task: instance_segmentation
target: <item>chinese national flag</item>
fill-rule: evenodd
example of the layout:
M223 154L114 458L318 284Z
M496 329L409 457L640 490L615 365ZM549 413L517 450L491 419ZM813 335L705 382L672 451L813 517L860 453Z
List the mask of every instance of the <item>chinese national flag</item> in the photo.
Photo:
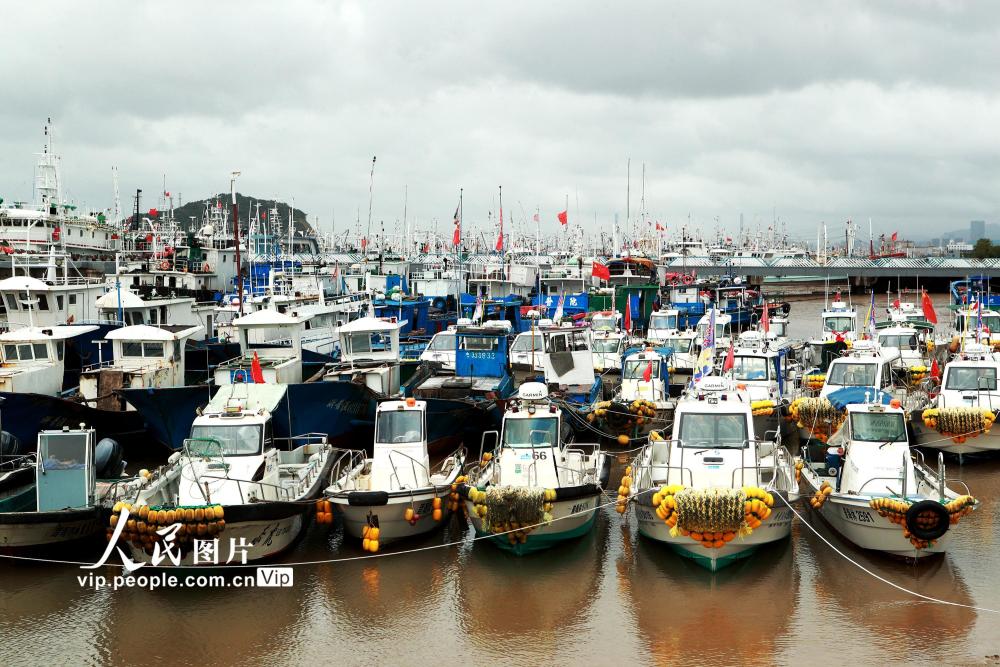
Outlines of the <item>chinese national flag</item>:
M626 294L626 300L624 318L624 327L626 332L630 332L632 325L631 312L630 299Z
M361 249L363 250L366 248L367 244L367 239L366 237L362 237L361 242Z
M734 350L734 346L730 345L728 349L727 355L722 368L723 372L730 370L734 367L735 361Z
M651 381L652 376L652 372L653 362L649 361L645 370L643 374L643 381L647 382Z
M926 291L924 291L922 297L922 308L925 319L930 322L936 324L938 322L934 308L931 299Z
M148 215L154 217L158 216L158 210L155 208L150 208L149 211Z
M598 262L594 261L592 267L592 276L600 278L604 280L610 280L610 272L608 267Z
M568 212L569 211L565 210L557 214L557 217L561 225L566 225L568 222Z
M940 380L941 375L939 367L936 359L934 359L931 366L930 373L931 377Z
M658 221L655 225L656 232L657 231L664 231L665 229Z
M456 226L453 235L453 245L457 247L460 243L460 228Z
M503 216L502 205L499 210L499 233L498 238L496 244L496 249L499 253L503 248Z
M891 236L891 240L894 242L898 240L898 232L893 232L893 234Z
M261 384L265 383L261 365L260 364L257 352L255 350L253 357L251 368L251 377L254 383Z

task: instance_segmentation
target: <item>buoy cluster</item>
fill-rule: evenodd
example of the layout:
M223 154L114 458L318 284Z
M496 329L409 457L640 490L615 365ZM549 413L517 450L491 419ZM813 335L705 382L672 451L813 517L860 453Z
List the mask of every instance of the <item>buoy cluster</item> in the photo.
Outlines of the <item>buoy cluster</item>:
M480 467L485 468L489 464L493 457L493 454L490 452L485 452L482 454L482 458L480 462Z
M801 472L805 465L802 460L798 460L795 464L795 480L798 485L801 479L802 472Z
M162 537L156 532L165 527L177 524L181 524L174 537L182 547L196 539L204 539L216 536L225 529L224 508L220 505L170 507L141 505L137 507L129 503L118 501L112 508L107 535L109 541L121 518L122 509L128 509L129 515L121 535L127 541L149 553L153 552L154 545Z
M777 404L774 400L768 399L764 400L751 401L752 416L768 416L773 415Z
M529 534L541 524L551 522L553 517L550 513L557 498L557 490L520 487L497 487L489 486L485 492L478 489L469 489L469 497L474 504L474 510L482 521L483 529L488 532L506 534L510 544L526 542Z
M806 388L817 391L822 389L825 383L826 375L824 374L812 374L804 376L804 383Z
M458 492L458 485L466 482L468 478L464 475L459 475L451 485L451 490L449 496L449 509L452 513L458 511L461 498Z
M380 529L378 525L377 517L369 517L369 522L363 527L362 534L362 547L364 551L372 553L377 553L380 546L379 537L380 539Z
M952 439L956 444L960 444L983 433L988 434L996 418L995 413L989 409L972 407L948 407L944 408L927 408L921 414L924 425Z
M918 382L924 379L927 375L930 369L924 365L915 365L909 367L908 371L911 382Z
M600 401L595 404L593 410L587 414L587 420L592 423L599 420L605 424L609 431L618 433L627 432L637 426L641 426L653 422L656 415L656 406L654 402L643 399L637 399L629 403L612 401Z
M619 487L616 503L616 511L620 514L624 514L627 508L628 499L631 493L632 477L632 466L627 466Z
M815 509L820 509L826 501L828 496L832 494L833 490L832 486L828 482L824 481L819 488L810 499L810 505Z
M316 520L317 524L329 525L333 523L332 505L331 501L324 499L320 499L315 502Z
M770 516L774 500L772 495L759 487L693 489L677 484L663 486L653 495L652 502L656 509L657 516L670 528L671 535L688 537L707 548L721 548L738 535L748 536Z
M799 427L808 430L811 438L826 443L831 435L837 432L846 417L845 413L835 408L828 399L817 397L799 397L793 401L789 407L789 414L791 421L795 421Z

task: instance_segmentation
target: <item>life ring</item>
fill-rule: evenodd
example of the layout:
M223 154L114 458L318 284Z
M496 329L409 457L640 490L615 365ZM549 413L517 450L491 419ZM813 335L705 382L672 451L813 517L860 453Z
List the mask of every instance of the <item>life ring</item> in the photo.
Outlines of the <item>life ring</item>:
M165 260L164 260L160 262L159 268L164 271L169 270L170 266L169 262Z
M681 277L684 285L689 285L693 283L694 279L692 275L690 274L685 274Z
M950 516L948 511L941 503L931 500L923 500L911 505L905 513L905 523L910 534L920 540L928 542L940 538L948 531L950 523ZM928 512L933 518L928 517Z

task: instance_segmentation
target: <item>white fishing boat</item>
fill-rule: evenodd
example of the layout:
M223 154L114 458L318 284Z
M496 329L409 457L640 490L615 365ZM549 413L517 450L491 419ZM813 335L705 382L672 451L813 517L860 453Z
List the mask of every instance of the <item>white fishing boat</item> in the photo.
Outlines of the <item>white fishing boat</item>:
M523 332L516 335L511 345L510 352L512 371L525 376L535 375L544 372L543 359L544 343L542 334L539 330L535 330Z
M707 376L679 400L675 409L672 439L666 440L655 431L627 469L619 491L619 511L624 513L629 502L635 506L641 536L667 544L678 553L713 571L740 559L750 557L758 546L787 538L791 530L792 511L784 505L798 498L792 455L781 445L777 432L762 439L755 431L750 404L728 379Z
M914 410L911 417L916 445L959 455L970 453L1000 450L1000 433L992 432L991 428L1000 409L1000 394L997 377L1000 372L1000 363L984 344L973 343L966 346L965 350L945 365L937 395L926 408Z
M455 327L451 326L448 330L439 332L433 336L425 349L420 356L420 360L440 364L442 371L449 371L453 373L455 369L457 345Z
M679 323L679 311L675 309L653 311L650 315L645 336L647 341L655 343L662 343L668 339L676 335L680 328Z
M812 494L810 505L836 531L861 548L913 559L918 559L946 551L951 528L977 504L967 490L961 496L945 486L946 475L943 457L939 457L937 471L931 470L918 454L911 453L907 435L905 414L901 406L873 403L847 405L847 416L841 429L832 437L824 460L811 460L805 451L800 466L803 491Z
M844 302L838 292L835 298L822 312L820 316L822 327L821 339L838 341L853 340L857 338L857 311L855 307Z
M426 533L443 525L457 507L457 502L451 498L453 485L459 480L465 461L464 447L447 456L433 467L429 459L426 402L409 399L383 401L377 406L373 455L369 457L359 450L341 450L335 454L336 461L331 472L332 483L325 489L325 496L343 518L345 531L354 538L362 539L365 550L375 553L382 546L401 539Z
M111 344L109 359L85 368L80 375L79 393L84 401L104 410L134 410L116 391L126 388L175 387L185 385L185 362L184 348L186 341L203 330L200 325L174 325L164 324L160 326L140 325L127 326L112 330L104 336Z
M338 331L341 352L339 362L328 367L323 377L323 381L361 382L373 391L386 397L395 397L401 395L400 384L400 331L407 322L385 318L363 317L341 326Z
M305 330L305 324L312 315L293 316L265 308L237 318L232 322L236 328L241 351L240 356L225 361L218 365L214 372L214 382L218 385L253 382L289 384L302 382L302 340ZM254 380L255 364L260 371L260 380Z
M0 367L0 392L25 393L59 396L63 392L66 341L97 330L97 326L87 325L44 326L23 327L0 333L0 356L2 360Z
M595 444L567 443L562 410L549 400L545 384L529 382L520 386L517 399L509 401L499 434L495 431L484 433L479 462L469 466L466 483L458 486L477 536L486 537L497 546L520 555L548 548L559 542L581 536L593 528L610 473L611 459ZM496 442L492 449L487 449L486 440L492 437Z
M594 370L600 373L610 372L615 373L620 373L622 366L622 357L628 345L629 335L620 329L621 315L616 312L604 311L590 315L590 346L593 353Z
M151 563L152 554L162 554L170 541L177 560L166 559L160 564L185 566L216 563L201 561L194 541L219 539L219 564L258 561L273 557L291 547L307 527L315 504L306 502L318 498L328 483L332 449L323 434L308 434L284 440L273 438L272 412L284 395L284 387L272 384L235 384L221 388L195 419L183 449L171 455L166 464L150 473L145 486L132 498L117 506L111 520L116 523L123 508L131 514L120 538L126 542L134 560ZM177 530L163 530L175 525Z
M125 482L121 476L124 466L119 445L111 440L96 441L95 431L81 425L81 428L42 431L38 433L36 453L0 458L0 549L7 551L51 547L68 543L102 538L104 533L101 517L102 507L108 506L124 494L133 482Z

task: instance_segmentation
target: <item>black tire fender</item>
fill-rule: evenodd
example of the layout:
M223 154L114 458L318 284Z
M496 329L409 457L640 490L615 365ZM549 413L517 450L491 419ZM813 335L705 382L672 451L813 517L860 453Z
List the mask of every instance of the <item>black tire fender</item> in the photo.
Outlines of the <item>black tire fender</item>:
M948 531L950 524L950 516L947 510L941 503L931 500L922 500L910 506L907 510L905 516L905 523L907 528L912 535L920 540L929 541L935 540L941 537ZM937 523L932 527L927 528L919 526L917 519L920 514L930 511L938 517Z

